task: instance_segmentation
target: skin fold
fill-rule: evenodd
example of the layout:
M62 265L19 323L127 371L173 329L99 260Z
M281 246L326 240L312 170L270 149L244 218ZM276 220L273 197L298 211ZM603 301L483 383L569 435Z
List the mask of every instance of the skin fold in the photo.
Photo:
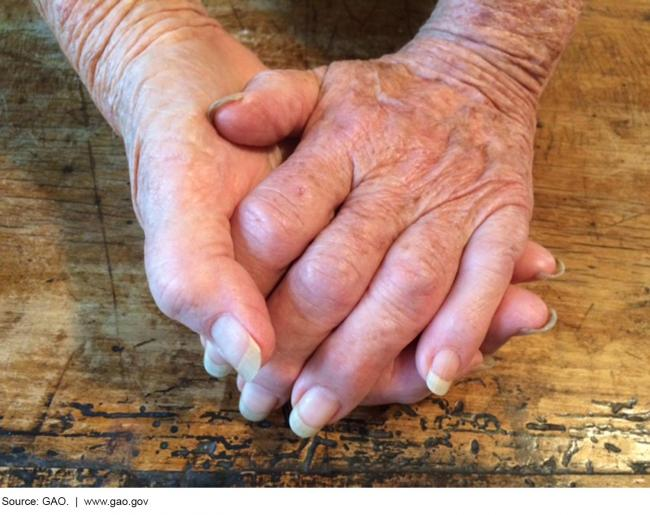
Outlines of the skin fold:
M134 208L145 233L145 264L151 292L162 312L200 334L206 349L206 368L218 376L235 367L241 378L243 414L257 420L291 397L293 407L292 428L306 437L363 403L414 402L439 387L479 365L483 352L491 352L522 329L541 328L549 319L549 310L539 297L511 284L555 273L556 262L548 251L527 240L532 206L532 148L537 100L573 27L578 10L575 2L531 2L518 11L494 2L443 2L415 40L397 53L368 61L342 61L314 71L271 71L206 15L200 3L189 0L76 2L72 0L35 2L104 116L124 141L130 169ZM543 34L511 29L526 15L547 22ZM211 121L206 114L213 100L241 91L244 96L221 106ZM301 137L298 147L284 162L280 146L287 136Z

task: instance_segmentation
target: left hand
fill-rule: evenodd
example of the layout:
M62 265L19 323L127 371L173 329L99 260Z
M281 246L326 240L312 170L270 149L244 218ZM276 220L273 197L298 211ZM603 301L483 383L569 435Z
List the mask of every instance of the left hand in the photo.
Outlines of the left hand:
M532 208L532 164L536 98L518 82L488 62L479 61L466 49L447 42L424 49L412 46L378 60L339 62L315 71L262 72L247 85L243 99L223 106L214 118L219 134L236 143L261 146L277 143L290 134L303 134L296 152L241 203L232 225L236 259L255 277L278 277L298 257L267 302L279 346L300 339L300 350L265 379L264 368L254 383L270 385L274 375L297 377L292 393L292 425L317 429L346 415L367 396L382 374L402 350L421 333L414 359L419 373L434 393L443 394L461 371L466 370L483 341L512 278L514 265L525 247Z

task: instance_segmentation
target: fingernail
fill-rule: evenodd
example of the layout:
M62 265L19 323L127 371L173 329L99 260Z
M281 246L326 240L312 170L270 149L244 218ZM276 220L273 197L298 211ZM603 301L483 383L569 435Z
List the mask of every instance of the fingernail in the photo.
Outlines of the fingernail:
M222 315L214 324L211 331L212 342L226 361L233 366L246 382L252 381L259 370L261 365L261 352L259 346L255 341L237 320L233 317L229 315Z
M206 372L211 376L217 378L223 378L234 372L234 370L219 354L217 349L211 348L211 343L202 336L199 336L204 347L204 355L203 362Z
M253 383L246 383L243 387L240 397L239 406L240 413L247 419L254 422L260 421L266 418L272 410L276 407L278 400L276 396L271 393L264 387Z
M528 335L544 333L551 331L557 324L558 318L556 310L552 308L549 308L549 319L543 327L539 328L523 328L516 334L521 335Z
M240 92L232 94L223 97L215 101L209 106L208 111L208 116L210 120L212 120L217 110L226 104L232 102L240 100L244 98L244 94Z
M289 423L291 428L295 434L302 438L310 438L319 432L321 428L328 423L340 408L340 403L334 394L324 387L316 386L307 391L293 409L289 418Z
M232 367L226 363L227 364L219 364L214 362L209 356L207 350L204 354L204 367L206 371L210 376L221 379L226 377L234 371Z
M545 272L539 272L536 277L540 280L544 280L555 279L560 277L564 274L566 270L565 265L563 261L555 257L556 264L556 268L554 272L550 274Z
M427 386L435 395L442 396L447 393L460 368L461 361L457 353L450 349L443 349L436 354L434 358L429 372L426 379Z

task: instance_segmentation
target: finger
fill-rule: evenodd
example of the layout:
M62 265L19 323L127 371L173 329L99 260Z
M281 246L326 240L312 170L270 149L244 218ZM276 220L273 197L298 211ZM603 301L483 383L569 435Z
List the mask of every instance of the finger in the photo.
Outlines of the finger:
M400 229L398 225L389 230L396 217L389 215L379 225L362 207L355 206L354 199L348 199L335 220L322 232L292 269L286 279L274 293L269 302L269 307L276 334L277 350L270 362L262 369L254 381L260 388L248 388L241 398L240 408L247 418L257 420L265 418L272 409L287 402L290 387L304 362L317 346L347 315L365 290L388 246ZM524 316L536 313L525 309L532 302L527 300L528 292L522 289L523 295L506 296L506 300L511 297L506 309L499 308L493 322L498 331L490 337L489 344L494 347L502 344L520 328L535 327L538 319ZM528 242L526 249L532 247L533 252L524 252L516 264L532 278L539 273L539 264L544 265L544 261L536 258L549 252L533 242ZM395 399L389 402L404 402L405 394L397 396L392 384L385 392L384 398ZM530 307L537 307L538 318L545 315L545 305L540 301ZM420 392L422 387L428 392L422 378L417 374L415 391ZM412 381L405 384L406 392L414 390ZM377 234L372 230L381 226L381 231ZM363 267L357 267L354 263L363 263ZM408 368L415 371L414 363ZM520 313L509 314L519 309Z
M555 325L557 318L555 310L549 307L537 294L515 286L510 286L503 298L491 323L488 331L480 347L481 352L486 355L494 353L512 337L550 331Z
M253 409L262 405L270 409L288 399L292 386L304 363L329 333L345 319L363 295L389 247L402 230L404 224L394 212L379 213L372 205L368 205L365 194L348 199L330 225L322 231L300 259L292 265L291 270L273 293L268 302L271 319L276 332L276 352L273 357L260 372L254 381L257 387L245 388L242 394L240 406L248 418L261 419L269 413ZM262 403L261 395L269 399Z
M284 273L288 265L301 255L309 244L328 224L350 191L352 176L351 164L343 149L330 145L320 136L309 134L301 142L295 152L263 181L241 202L232 221L232 234L237 261L248 270L264 294L268 293ZM327 148L327 154L323 154L323 148Z
M214 344L225 360L247 378L252 378L260 368L263 359L268 360L273 348L273 331L263 297L250 276L233 258L232 244L229 240L227 216L205 219L200 222L186 218L192 214L181 210L172 222L160 229L148 233L145 242L145 265L152 294L162 312L206 337L208 349Z
M522 254L516 263L514 268L512 282L515 283L556 278L563 275L565 268L564 263L560 260L555 258L550 251L534 241L529 240L526 245Z
M490 216L473 234L464 250L459 270L453 287L431 323L420 337L416 357L418 369L432 392L438 395L444 395L458 374L467 364L486 336L491 321L511 280L515 263L525 245L529 221L521 208L512 206L504 208Z
M309 243L331 219L335 210L349 192L351 179L350 160L317 135L305 136L292 156L258 187L240 206L233 220L233 234L236 258L251 274L263 293L268 293L275 285L289 263L298 257ZM282 141L286 136L298 134L302 131L316 105L323 68L313 71L282 70L261 72L251 80L243 93L225 98L215 103L211 109L213 122L220 134L234 142L249 145L267 145ZM323 157L323 148L328 148L327 157Z
M206 372L213 377L218 378L223 378L235 372L234 370L223 357L216 346L212 345L208 345L206 339L201 335L199 335L201 344L204 350L204 360L203 362Z
M270 70L259 73L249 82L243 92L217 100L210 108L210 116L218 132L225 138L234 143L250 146L268 146L279 142L289 136L300 135L317 104L324 67L314 70L303 71L295 70Z
M549 309L539 296L522 288L511 285L507 290L491 322L490 327L479 351L475 353L466 369L461 375L468 375L482 362L483 356L494 353L512 337L550 329L545 327L553 311ZM372 405L392 403L401 403L408 404L416 402L432 394L415 366L415 344L410 344L397 358L394 365L382 375L363 402L364 405Z
M448 221L438 214L423 218L407 229L391 247L367 291L354 310L336 330L321 344L305 366L294 386L292 393L293 410L290 421L295 432L303 437L315 434L322 426L346 415L369 393L379 376L408 344L414 340L431 319L450 288L456 271L454 264L459 262L464 237L461 231L450 231Z
M391 404L395 403L404 404L413 404L431 395L430 391L415 366L415 356L416 344L411 344L401 352L394 362L381 376L370 392L360 404L366 406ZM466 369L460 375L466 376L476 371L484 361L483 354L477 350Z
M250 276L234 258L229 221L237 202L254 183L259 170L266 164L241 155L241 151L217 139L206 120L203 128L194 120L193 131L195 146L172 141L164 145L159 141L142 144L142 176L156 179L154 184L141 184L139 195L141 216L145 233L145 265L150 288L158 307L169 317L182 323L205 338L207 347L215 346L226 361L247 378L252 378L273 351L274 336L264 298Z

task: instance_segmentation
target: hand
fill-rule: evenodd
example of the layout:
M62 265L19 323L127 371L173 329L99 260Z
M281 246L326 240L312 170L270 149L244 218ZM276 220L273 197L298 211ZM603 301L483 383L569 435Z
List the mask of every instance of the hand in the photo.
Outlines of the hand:
M277 147L256 150L238 147L221 139L206 119L207 107L215 97L240 89L263 66L244 48L206 21L208 30L188 30L184 38L149 45L137 63L122 62L124 75L118 80L111 74L112 84L120 84L119 97L127 114L111 120L124 137L131 167L134 207L146 234L145 256L148 277L153 296L163 312L201 334L206 349L204 363L210 374L221 376L229 371L223 356L236 366L243 377L252 378L263 359L268 359L273 345L273 335L258 287L266 293L275 285L277 277L256 275L257 285L234 260L228 220L237 204L281 159ZM213 323L215 315L228 312L242 323L260 346L262 356L249 352L248 362L241 360L246 351L232 347L232 340L215 341ZM407 373L394 375L377 390L379 402L388 402L421 389L410 369L401 367ZM104 92L104 96L96 99L101 107L111 103L110 84L100 72L94 82L95 89ZM219 66L219 75L205 72Z
M294 427L308 433L343 416L365 398L398 354L423 331L415 355L418 373L435 393L444 393L452 380L471 365L512 277L514 265L525 246L532 203L531 170L536 98L514 79L448 42L419 49L414 45L394 55L367 62L342 62L311 72L263 72L247 86L242 100L223 106L214 119L220 134L234 142L249 145L270 145L292 134L303 134L296 152L240 205L233 223L237 259L255 276L279 276L298 257L269 300L269 309L278 340L278 352L254 382L255 397L266 396L269 406L281 401L289 384L298 377L292 393ZM476 73L476 61L485 67Z
M480 367L484 356L494 353L513 336L544 333L553 329L557 319L538 296L522 288L512 285L507 290L491 322L490 327L480 349L474 356L465 370L459 372L459 377L470 374ZM240 405L241 413L250 420L256 421L264 419L272 410L281 406L288 398L292 383L292 377L278 374L282 369L282 362L294 360L295 350L292 346L279 345L274 355L253 382L246 382L238 375L237 385L242 395ZM365 405L378 405L394 403L411 404L423 399L431 393L415 367L414 353L416 345L409 345L382 373L370 392L360 404ZM560 262L556 263L549 251L533 242L529 242L515 266L512 283L525 282L557 277L563 273L564 265ZM277 396L269 395L273 391Z
M216 342L211 326L215 314L225 310L241 320L265 352L264 360L270 356L273 342L258 289L266 296L279 280L276 274L261 274L252 269L257 288L251 286L251 280L232 259L232 246L228 218L235 206L281 159L277 147L255 150L238 147L222 140L206 120L207 106L215 96L238 89L262 66L242 47L232 41L213 41L211 35L206 39L194 36L190 41L149 47L146 65L138 69L137 81L132 75L126 83L136 84L144 102L136 104L137 96L133 95L134 108L123 131L133 175L135 209L146 235L145 256L148 277L153 296L163 312L199 333L206 350L204 364L211 375L222 376L230 370L223 356L237 367L242 376L251 379L260 365L261 357L252 364L241 362L242 351L231 347L232 341ZM383 403L423 397L422 382L413 369L412 354L377 383L369 402ZM521 327L535 327L540 316L546 317L545 305L533 302L533 308L526 311L509 308L495 318L495 344L503 342ZM555 266L545 250L532 246L528 259L522 261L521 280L531 279L543 267ZM228 72L212 78L203 71L227 44L232 46L230 54L237 63L218 63ZM531 307L525 300L533 294L513 288L512 298L521 300L516 305ZM480 354L471 364L480 363Z
M127 46L135 57L119 59L119 66L100 68L92 83L95 99L110 120L113 105L118 114L111 119L124 139L130 166L134 208L145 233L145 261L147 276L154 299L162 311L212 342L205 361L211 367L210 354L225 357L236 366L241 376L251 379L273 352L274 336L264 298L248 273L234 258L229 221L239 201L260 182L281 159L276 147L260 149L243 148L219 138L207 115L208 107L215 98L240 90L253 75L264 68L254 55L221 30L207 15L181 11L170 16L151 24L161 32L145 35Z
M263 304L250 279L232 259L228 220L234 206L253 185L267 175L278 156L277 149L245 150L220 139L206 122L207 106L213 98L239 89L263 67L255 57L229 37L195 5L181 2L171 18L167 12L152 10L153 4L143 4L119 15L102 4L87 19L82 8L66 21L57 22L57 12L42 6L44 14L54 23L67 54L88 87L97 105L116 130L124 136L130 163L134 205L146 235L146 256L148 276L153 294L163 311L201 333L203 342L208 342L205 363L210 372L217 375L227 370L212 334L212 318L223 309L246 321L251 333L263 344L261 354L269 354L272 341ZM259 359L242 367L241 353L229 352L227 340L225 355L239 368L242 376L251 378ZM89 36L80 47L79 40L70 36L80 26ZM98 23L113 15L122 20L118 25L104 24L100 30ZM384 387L383 393L388 400L394 394ZM146 17L147 26L138 22Z

